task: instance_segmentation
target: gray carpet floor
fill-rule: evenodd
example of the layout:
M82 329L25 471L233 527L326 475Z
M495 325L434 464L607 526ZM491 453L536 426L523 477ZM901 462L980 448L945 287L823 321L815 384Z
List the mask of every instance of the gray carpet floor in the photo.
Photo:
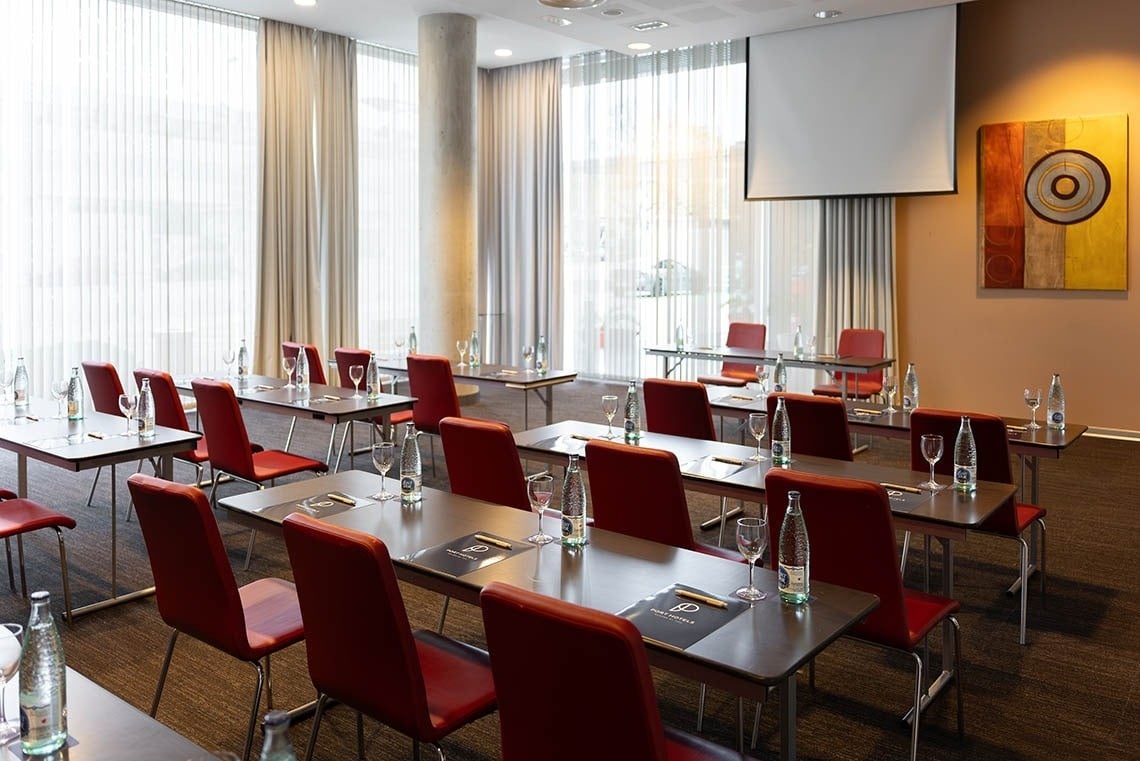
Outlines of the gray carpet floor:
M1140 576L1140 512L1136 509L1140 444L1085 437L1057 460L1041 461L1041 502L1049 510L1048 587L1044 601L1035 582L1030 590L1029 645L1017 645L1018 600L1003 591L1016 573L1017 550L1011 541L975 536L956 546L956 592L961 604L966 735L957 737L952 692L935 703L922 719L920 759L1123 759L1140 757ZM842 639L818 658L815 689L800 674L798 740L801 759L878 759L906 757L910 735L899 719L908 705L912 679L908 658ZM151 598L95 613L61 628L68 664L140 709L148 710L169 631ZM208 749L240 751L253 683L252 669L184 636L180 641L157 718ZM110 480L104 472L91 507L84 506L94 473L73 474L33 462L29 468L31 496L75 516L80 525L67 536L74 603L79 605L105 597L108 588ZM282 542L269 536L258 540L250 572L241 571L248 532L218 516L239 584L264 575L291 575ZM600 396L623 391L620 385L581 380L555 391L555 419L601 420ZM313 698L302 643L274 658L275 703L288 707ZM668 725L694 729L697 685L669 674L654 672L662 714ZM444 744L450 759L498 759L498 723L492 715L454 734ZM119 579L124 590L150 584L149 566L137 523L119 522ZM348 759L355 755L355 717L349 710L332 709L322 728L316 759ZM53 537L43 534L27 539L29 586L61 595ZM523 426L521 392L484 389L463 414L502 420L517 430ZM736 702L732 694L711 691L704 734L727 745L735 742ZM411 742L374 721L365 722L368 759L409 759ZM402 585L412 625L433 628L442 605L440 596ZM479 645L483 642L479 611L453 602L445 632ZM252 439L272 448L284 444L289 418L246 413ZM294 451L323 458L329 428L312 421L299 423ZM774 758L778 744L777 708L773 703L762 712L757 758ZM906 442L877 439L861 459L905 465ZM0 592L0 620L25 621L27 602L5 589ZM689 495L694 526L717 512L715 499ZM442 450L435 442L436 477L425 467L425 484L447 489ZM0 485L15 487L15 455L1 453ZM572 712L582 732L590 732L590 705L549 707ZM125 479L133 467L118 467L120 519L125 511ZM307 721L292 728L293 741L303 749L311 726ZM913 548L907 582L918 586L918 551ZM176 478L190 481L191 469L178 465ZM551 673L541 678L571 680L575 675ZM598 758L606 759L604 738L598 737ZM371 470L371 462L359 456L355 467ZM531 422L541 417L532 398ZM232 492L247 488L236 484L222 487ZM715 531L699 538L715 542Z

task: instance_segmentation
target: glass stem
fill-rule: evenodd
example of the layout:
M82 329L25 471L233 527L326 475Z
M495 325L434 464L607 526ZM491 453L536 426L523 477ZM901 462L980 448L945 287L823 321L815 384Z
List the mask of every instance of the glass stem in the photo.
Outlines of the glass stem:
M750 589L754 586L753 582L753 578L755 564L755 560L749 560L749 581L748 586Z
M930 481L932 488L935 483L935 476L934 471L935 467L934 463L930 463Z

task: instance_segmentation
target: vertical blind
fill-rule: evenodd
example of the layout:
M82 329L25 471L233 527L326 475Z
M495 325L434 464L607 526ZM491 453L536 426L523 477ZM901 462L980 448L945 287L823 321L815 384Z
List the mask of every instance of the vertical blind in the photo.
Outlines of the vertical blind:
M8 34L0 52L0 124L5 138L0 144L0 248L5 297L0 315L0 351L27 358L34 394L46 395L49 382L86 358L114 362L127 383L133 367L152 366L178 373L218 368L222 350L253 334L256 226L256 22L249 18L165 0L36 0L0 0L0 17Z

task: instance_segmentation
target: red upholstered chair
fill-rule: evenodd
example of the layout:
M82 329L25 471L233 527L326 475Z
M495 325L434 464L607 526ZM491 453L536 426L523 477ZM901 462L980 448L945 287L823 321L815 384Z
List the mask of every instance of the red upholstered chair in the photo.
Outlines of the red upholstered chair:
M498 700L503 761L578 761L589 758L709 761L744 758L737 752L662 725L644 643L636 627L628 620L606 612L589 609L496 581L488 584L479 595ZM561 705L589 706L589 731L567 732L564 715L551 707ZM542 643L542 668L553 674L574 674L572 679L535 678L535 643Z
M164 371L140 368L134 371L135 385L141 388L143 379L149 379L153 397L155 402L155 421L157 425L174 429L186 431L191 430L181 398L170 374ZM175 458L192 464L196 470L196 482L201 483L203 476L203 464L209 460L206 438L202 436L193 450L174 453Z
M1005 421L996 416L966 412L919 408L911 414L911 469L928 470L929 466L921 453L921 438L923 434L942 434L944 442L944 454L935 467L935 471L951 477L953 472L953 450L963 413L969 416L978 456L977 477L981 480L1003 483L1014 483ZM1026 532L1039 528L1040 549L1041 592L1044 596L1046 578L1045 521L1046 510L1038 506L1010 500L984 522L976 531L1013 540L1019 544L1020 560L1018 579L1010 589L1011 594L1020 587L1020 610L1019 643L1026 644L1027 588L1035 559L1030 557L1029 545L1025 538Z
M366 374L372 353L369 349L339 347L334 350L340 387L356 390L349 374L351 366L360 365L364 368ZM370 424L370 444L375 442L376 426L383 428L384 421L382 417L377 417L369 421L353 421ZM354 457L356 453L363 453L363 449L359 452L355 449L354 438L354 426L349 423L344 432L350 436L350 460L354 463ZM391 415L390 423L394 425L411 419L411 410ZM367 375L359 387L362 395L366 392ZM382 380L387 376L381 376Z
M724 361L719 375L699 376L698 382L708 385L716 385L740 387L757 380L755 369L757 363L745 363ZM764 350L766 343L766 325L757 323L731 322L729 326L724 346L729 347Z
M797 454L852 461L853 457L846 408L840 399L790 393L768 394L767 400L768 440L771 441L771 427L778 398L784 398L792 433L792 452Z
M125 392L116 369L112 363L105 362L83 361L82 365L87 382L92 405L96 412L123 417L118 402L119 396ZM86 505L91 506L95 489L102 471L102 465L97 470ZM112 464L112 479L115 469Z
M50 509L32 500L21 498L11 491L0 489L0 537L8 544L11 537L16 536L22 595L26 598L28 594L27 590L22 539L24 534L44 528L55 529L58 541L66 620L71 623L71 608L67 560L62 528L74 529L76 521L71 517ZM14 592L14 578L9 545L7 556L10 587Z
M440 420L438 425L452 492L471 498L513 507L526 511L530 510L526 480L511 429L502 422L449 416Z
M845 385L847 398L865 399L882 391L883 370L882 369L863 374L836 373L834 382L813 387L812 394L842 398ZM841 331L836 352L836 358L853 357L866 357L883 358L885 354L885 339L883 331L875 329L856 329L848 328Z
M412 410L412 418L417 430L439 436L439 421L446 417L462 417L449 359L442 356L415 354L406 358L409 388L409 395L417 399ZM434 439L430 439L431 445L433 475L435 476Z
M306 628L306 648L309 672L319 697L305 759L311 758L324 710L331 699L370 716L413 739L413 758L419 758L419 742L434 744L441 759L440 741L454 730L494 711L497 702L486 652L432 632L412 631L387 547L375 537L298 514L285 518L283 530Z
M308 364L310 383L326 385L327 381L324 367L318 350L315 345L296 342L283 341L281 345L283 356L296 358L302 347L305 351Z
M258 676L248 723L243 759L249 758L263 686L269 684L269 656L305 638L295 585L279 578L261 578L238 588L216 522L203 492L195 486L177 484L143 474L134 474L127 480L143 534L155 582L157 605L163 621L173 628L149 715L155 717L178 635L182 632L252 666ZM268 688L268 705L272 707L272 688Z
M878 595L880 604L868 617L848 631L850 636L891 649L909 652L915 662L914 715L911 730L910 761L916 758L921 701L927 690L924 680L924 660L917 651L929 633L947 619L953 624L955 644L955 685L959 735L963 730L959 627L954 614L960 609L956 600L903 588L891 511L885 489L877 483L819 476L790 470L771 469L764 482L770 506L786 505L789 491L800 491L802 510L811 546L810 578ZM771 508L768 521L771 545L777 548L784 512ZM777 553L772 553L772 569L778 566Z

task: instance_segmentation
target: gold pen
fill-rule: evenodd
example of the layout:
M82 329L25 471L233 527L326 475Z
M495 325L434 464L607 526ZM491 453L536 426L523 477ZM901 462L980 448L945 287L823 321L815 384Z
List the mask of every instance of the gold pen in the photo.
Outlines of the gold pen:
M571 438L584 441L589 441L591 437L587 436L578 434L571 434Z
M275 387L268 385L257 385L254 387L256 391L257 390L263 391L274 390Z
M497 546L504 549L512 549L513 545L511 543L481 534L474 534L474 539Z
M861 408L855 408L853 410L856 414L871 415L878 415L882 413L882 410Z
M357 504L355 500L349 497L341 495L337 493L329 493L328 496L331 499L342 503L347 505L354 506Z
M733 394L734 395L730 395L730 399L745 401L754 401L754 397L750 396Z
M711 606L724 609L727 608L727 603L721 600L682 589L676 589L675 594L680 597L704 603Z
M1007 430L1023 432L1028 430L1026 426L1016 425L1006 425Z
M916 494L923 494L922 490L916 487L896 484L885 482L881 482L880 485L887 489L896 490Z
M517 375L518 371L510 369L504 369L499 372L504 375Z
M326 400L333 401L337 401L341 400L341 397L334 395L327 394L322 397Z
M737 459L725 457L717 456L710 458L714 461L734 465L744 465L743 461Z

